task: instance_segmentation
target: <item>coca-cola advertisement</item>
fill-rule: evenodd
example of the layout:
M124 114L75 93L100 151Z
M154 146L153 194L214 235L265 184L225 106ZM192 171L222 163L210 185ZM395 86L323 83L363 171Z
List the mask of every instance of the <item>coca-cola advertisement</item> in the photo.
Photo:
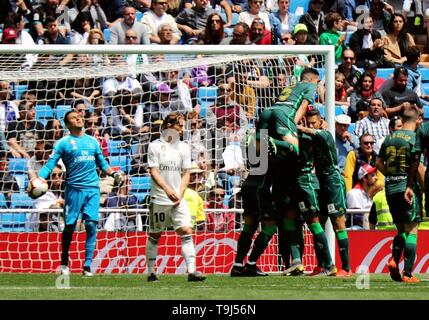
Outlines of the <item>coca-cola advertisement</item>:
M54 273L60 264L61 246L61 233L0 233L0 272L35 272ZM143 232L98 232L97 237L97 246L91 268L93 272L102 273L146 273L146 263L145 250L147 234ZM370 273L378 273L387 272L386 263L391 254L392 240L396 233L392 231L349 231L351 267L355 272L359 266L364 266ZM232 231L227 233L195 233L194 238L196 249L198 269L206 274L229 273L234 261L239 232ZM181 254L180 238L173 232L165 232L159 243L157 266L158 273L182 274L186 272L186 266ZM429 231L420 231L418 236L417 253L415 268L415 273L429 273ZM75 233L70 251L70 265L72 272L78 272L82 270L85 252L85 232ZM273 239L257 263L264 272L276 272L281 271L279 264L281 260L277 252L277 237ZM310 245L306 245L304 262L307 266L307 272L314 266L316 261ZM311 239L311 235L307 235L306 239ZM340 260L337 252L336 261Z

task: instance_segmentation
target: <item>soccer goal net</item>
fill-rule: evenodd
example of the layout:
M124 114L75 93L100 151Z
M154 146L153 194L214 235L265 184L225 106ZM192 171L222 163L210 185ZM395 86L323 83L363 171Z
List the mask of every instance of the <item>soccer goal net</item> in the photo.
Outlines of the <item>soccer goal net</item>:
M190 145L192 162L190 191L184 196L190 205L195 225L194 241L196 246L198 268L204 273L228 273L234 260L238 238L243 224L240 188L249 171L246 139L253 133L260 113L274 103L281 90L300 81L300 74L305 66L312 66L319 71L326 93L319 91L314 104L326 118L333 133L334 105L333 85L334 61L333 50L328 46L215 46L211 47L191 46L39 46L33 47L0 45L0 186L0 272L54 272L60 264L61 246L61 232L65 226L63 218L65 169L61 161L48 180L50 191L35 201L27 196L26 191L29 181L46 162L56 141L68 134L64 121L65 112L74 109L84 116L86 133L96 138L106 159L114 169L123 171L127 176L125 185L118 189L113 186L113 179L100 173L101 208L99 218L97 241L92 270L99 273L146 273L145 249L148 227L148 207L151 183L147 165L147 145L159 137L163 120L172 111L184 112L186 121L182 139ZM180 239L169 229L160 241L157 265L159 273L184 273L186 268L180 252ZM81 271L84 258L86 236L83 224L78 222L70 251L71 271ZM275 236L257 264L264 272L278 272L283 269ZM304 261L309 271L315 266L316 261L312 245L312 237L305 230Z

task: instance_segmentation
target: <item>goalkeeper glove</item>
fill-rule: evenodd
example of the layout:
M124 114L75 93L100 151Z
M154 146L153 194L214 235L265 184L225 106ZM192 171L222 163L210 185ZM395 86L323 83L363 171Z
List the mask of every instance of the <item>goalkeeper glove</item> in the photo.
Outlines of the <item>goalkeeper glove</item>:
M110 176L114 178L114 185L120 187L121 187L124 182L124 174L121 172L112 172L112 174Z

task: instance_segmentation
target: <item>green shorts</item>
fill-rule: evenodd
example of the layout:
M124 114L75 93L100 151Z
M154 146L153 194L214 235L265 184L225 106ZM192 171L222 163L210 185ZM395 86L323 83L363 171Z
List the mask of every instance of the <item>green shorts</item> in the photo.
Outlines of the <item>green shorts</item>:
M249 175L243 183L241 189L241 193L243 202L244 216L254 216L260 219L268 217L272 215L274 210L272 203L271 187L272 183L271 177L267 175Z
M413 203L409 204L404 197L404 191L399 193L395 193L387 195L386 196L387 201L391 215L395 224L397 223L422 222L421 213L421 207L419 202L415 196L413 199Z
M320 213L323 214L336 217L343 215L346 213L347 206L345 185L343 180L340 179L336 181L332 180L325 184L321 183L320 188L319 202L320 208Z
M319 191L319 185L316 177L312 174L306 174L300 176L297 180L297 184L295 194L295 200L300 213L305 217L309 215L314 215L320 211L318 197Z

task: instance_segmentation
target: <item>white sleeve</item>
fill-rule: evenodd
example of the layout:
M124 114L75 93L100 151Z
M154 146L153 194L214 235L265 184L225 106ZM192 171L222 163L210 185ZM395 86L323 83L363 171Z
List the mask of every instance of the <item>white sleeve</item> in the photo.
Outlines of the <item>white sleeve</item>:
M155 143L150 143L148 147L148 166L149 168L154 167L159 167L159 161Z
M347 196L347 207L350 209L362 209L362 204L359 198L360 198L357 192L356 193L356 189L353 189L348 192L347 193L346 198Z

